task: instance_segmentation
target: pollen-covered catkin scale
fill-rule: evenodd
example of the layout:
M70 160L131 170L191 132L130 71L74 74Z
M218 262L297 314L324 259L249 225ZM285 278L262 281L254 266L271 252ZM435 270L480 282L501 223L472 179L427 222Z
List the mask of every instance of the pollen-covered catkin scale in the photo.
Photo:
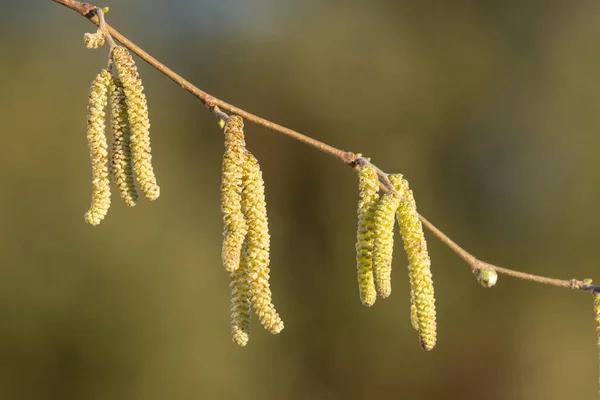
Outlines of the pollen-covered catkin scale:
M138 194L135 186L132 163L131 140L131 132L128 120L127 106L123 86L119 79L113 77L109 90L111 113L111 125L113 134L112 153L112 171L121 196L127 205L131 207L136 205L138 201Z
M112 58L118 72L119 79L123 85L127 107L129 124L131 131L131 146L133 163L133 167L138 182L146 197L150 200L154 200L158 198L160 194L160 189L157 183L155 174L153 169L150 142L150 135L149 131L150 127L146 98L143 92L143 86L132 57L124 47L116 46L112 52Z
M222 262L225 269L230 272L237 270L240 264L240 257L243 243L248 230L245 217L242 211L242 179L244 172L244 165L247 161L244 135L243 130L244 125L241 117L234 115L229 117L224 127L225 149L222 165L221 198L221 207L224 223L224 237L222 251Z
M84 41L88 49L95 49L101 47L105 42L105 36L104 32L100 29L99 29L94 33L85 33L84 36Z
M361 302L367 306L372 306L376 300L376 292L373 273L373 252L375 228L374 219L375 208L379 197L379 184L376 170L370 165L364 165L359 172L359 199L357 212L358 222L356 250L357 270L357 278L359 286L359 293Z
M434 290L430 266L431 262L427 250L424 234L417 210L415 200L406 180L397 178L392 175L390 180L403 198L397 212L397 217L409 263L409 277L411 289L411 319L419 334L421 347L430 351L435 346L437 330Z
M244 247L239 267L236 271L231 272L230 277L231 301L231 318L232 338L234 342L240 346L244 346L248 343L250 332L250 313L252 305L251 300L251 294L248 277L248 264L246 247Z
M373 256L373 272L376 289L379 296L386 299L391 293L391 268L393 252L395 215L400 203L400 199L396 196L392 194L384 194L377 205L374 216L375 234Z
M110 186L109 161L107 140L105 132L105 117L108 98L108 88L112 77L107 70L102 70L92 83L89 98L87 125L87 136L92 168L93 182L92 202L88 211L85 215L86 222L92 225L98 225L104 218L110 206Z
M269 281L269 263L270 239L267 216L264 183L258 160L248 151L244 167L242 203L248 226L247 243L249 274L249 282L252 294L252 302L262 325L273 334L277 334L283 329L284 325L272 302L272 296Z

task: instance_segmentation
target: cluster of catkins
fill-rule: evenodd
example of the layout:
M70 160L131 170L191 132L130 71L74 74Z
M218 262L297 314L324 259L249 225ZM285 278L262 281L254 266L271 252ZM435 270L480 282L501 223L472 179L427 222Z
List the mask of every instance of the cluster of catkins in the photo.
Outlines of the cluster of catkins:
M233 115L228 118L224 125L225 147L222 168L221 197L221 206L224 222L224 235L222 253L222 264L230 275L231 301L231 324L233 341L240 346L245 346L249 340L250 328L250 315L252 306L265 329L274 334L280 333L284 325L272 302L269 281L269 259L270 243L263 178L257 159L246 148L243 129L243 119L239 116Z
M91 205L85 216L85 221L92 225L98 225L106 215L111 203L110 185L112 176L123 199L128 206L135 206L139 200L134 180L134 176L146 197L151 200L158 199L160 192L151 162L148 109L142 83L131 55L124 47L117 46L111 49L111 67L100 72L92 83L89 97L87 131L93 175L93 188ZM104 44L104 34L100 30L93 34L86 34L84 39L88 48L96 48ZM109 103L111 112L112 146L110 154L105 130L106 110Z
M400 195L388 192L379 197L379 181L377 172L372 165L368 164L361 167L359 174L358 228L356 249L357 253L357 265L360 299L365 306L372 306L378 296L385 298L391 294L391 269L394 238L394 223L398 221L409 263L411 314L412 326L417 330L422 348L430 351L436 344L436 316L434 292L429 256L421 222L416 207L415 200L406 180L399 174L389 176L390 181Z

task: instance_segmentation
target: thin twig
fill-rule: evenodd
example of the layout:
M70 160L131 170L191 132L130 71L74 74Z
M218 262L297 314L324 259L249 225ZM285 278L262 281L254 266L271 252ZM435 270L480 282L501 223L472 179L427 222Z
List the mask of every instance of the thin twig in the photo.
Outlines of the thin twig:
M218 115L223 112L219 108L241 116L250 121L292 138L337 158L354 169L358 169L367 164L373 165L378 173L381 189L387 192L392 192L401 197L389 180L388 175L364 158L354 153L341 150L291 129L275 123L236 107L205 92L195 86L154 58L106 23L102 23L96 14L103 15L95 11L96 7L89 4L71 0L51 0L77 12L109 33L106 37L115 39L146 62L200 100L210 110ZM504 268L479 260L451 239L420 214L421 223L453 251L469 264L473 270L484 268L490 268L501 274L519 279L563 288L576 289L592 293L600 293L600 287L586 282L573 279L565 280L545 277Z
M112 53L112 51L116 46L116 44L110 33L107 29L103 10L99 7L95 7L95 13L97 16L99 23L98 21L98 26L103 32L107 41L108 41L110 49L110 53Z
M272 122L238 108L226 102L216 98L198 88L154 58L106 23L106 28L113 38L120 42L123 46L127 48L164 75L168 77L187 91L199 99L211 110L216 106L222 109L241 116L250 121L283 134L333 156L347 163L352 162L356 157L353 153L344 151L304 135L291 129ZM79 13L87 18L93 23L98 25L99 21L95 13L89 12L95 8L87 4L72 0L52 0L55 2L63 5Z

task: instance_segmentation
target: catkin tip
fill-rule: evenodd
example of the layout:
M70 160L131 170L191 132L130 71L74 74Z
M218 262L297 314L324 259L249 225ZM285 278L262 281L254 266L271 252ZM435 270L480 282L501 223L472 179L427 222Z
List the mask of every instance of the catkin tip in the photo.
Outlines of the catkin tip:
M236 326L235 325L232 329L232 340L238 345L242 347L246 346L249 340L249 334L241 329L240 327Z
M248 277L249 267L248 269L247 254L245 250L238 269L230 274L231 314L231 318L232 338L235 343L241 346L245 346L248 342L250 333L250 314L252 305L251 300L251 292Z

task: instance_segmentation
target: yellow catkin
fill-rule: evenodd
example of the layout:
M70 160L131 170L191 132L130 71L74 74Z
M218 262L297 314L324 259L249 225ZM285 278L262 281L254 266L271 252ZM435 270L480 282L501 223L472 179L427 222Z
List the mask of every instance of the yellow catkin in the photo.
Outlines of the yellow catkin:
M385 194L377 204L374 216L375 234L373 256L373 272L376 289L379 296L386 299L391 293L391 270L393 252L395 215L400 203L400 199L395 194ZM390 176L390 180L395 184L394 180L402 180L402 175Z
M379 184L376 170L370 165L365 165L360 169L359 176L359 199L357 212L358 223L356 249L357 271L357 277L359 288L360 301L367 306L372 306L376 300L376 292L373 274L373 257L374 235L375 230L374 217L375 208L379 197Z
M250 313L252 305L251 298L251 292L248 277L248 264L246 247L244 248L242 254L239 268L230 274L231 304L231 318L232 338L234 342L240 346L244 346L248 343L250 332Z
M106 108L108 100L108 89L111 79L110 73L106 70L102 70L92 83L89 98L87 124L87 136L92 168L93 181L93 188L91 205L88 211L85 215L86 222L92 225L97 225L104 219L110 206L110 186L109 161L107 140L105 132L105 120Z
M128 206L132 207L136 205L138 201L138 194L135 186L132 163L131 140L131 132L128 119L127 106L123 86L119 79L113 77L109 90L109 94L111 109L111 125L113 134L112 151L112 171L118 188L122 198Z
M248 280L252 294L252 300L256 313L264 327L273 334L277 334L283 329L284 325L272 302L272 295L269 283L269 264L270 238L267 218L264 182L258 161L251 153L247 152L247 158L244 164L243 187L242 203L248 226L247 245L249 272Z
M85 33L84 36L84 44L85 42L87 48L90 49L95 49L100 47L104 45L105 41L105 36L104 32L100 29L99 29L94 33Z
M133 163L133 167L138 182L146 197L150 200L154 200L158 198L160 194L160 189L157 183L155 174L153 170L150 141L150 127L146 97L143 92L143 86L132 57L124 47L119 46L113 49L112 58L117 69L119 78L123 85L126 101L129 121L131 132L131 146Z
M242 181L246 159L246 152L243 128L243 119L238 116L230 116L224 128L225 142L225 150L222 165L221 198L221 207L224 223L224 237L222 251L222 263L226 270L230 272L235 271L240 266L240 257L243 243L248 230L245 217L242 212Z
M427 251L427 247L422 227L417 210L415 200L406 180L402 179L400 183L396 188L403 198L397 212L397 217L400 227L400 232L402 236L409 263L409 277L411 289L411 317L413 325L417 324L421 347L429 351L435 346L437 330L434 290L430 266L431 262Z

